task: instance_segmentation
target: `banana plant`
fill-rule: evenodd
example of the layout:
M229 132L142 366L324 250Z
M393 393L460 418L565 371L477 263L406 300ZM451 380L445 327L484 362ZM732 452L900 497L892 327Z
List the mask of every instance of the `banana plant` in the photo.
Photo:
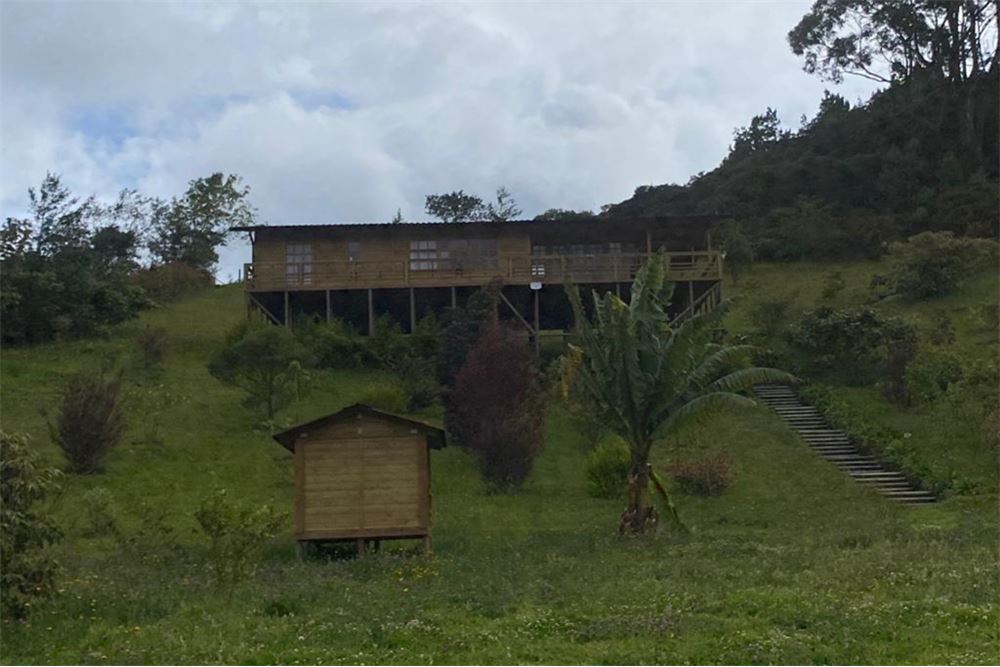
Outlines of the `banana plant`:
M591 317L586 315L578 289L572 285L567 288L575 319L577 336L567 367L570 381L579 383L610 430L625 439L630 451L628 505L621 516L620 532L642 533L659 519L650 501L650 449L676 430L684 423L712 411L755 405L754 401L741 393L760 383L795 383L797 378L777 369L748 366L753 346L725 346L712 343L713 330L725 309L725 304L711 312L691 317L673 328L667 312L674 286L665 280L663 255L653 255L637 273L628 304L611 293L592 292L593 306ZM669 508L671 522L684 528L662 486L656 490Z

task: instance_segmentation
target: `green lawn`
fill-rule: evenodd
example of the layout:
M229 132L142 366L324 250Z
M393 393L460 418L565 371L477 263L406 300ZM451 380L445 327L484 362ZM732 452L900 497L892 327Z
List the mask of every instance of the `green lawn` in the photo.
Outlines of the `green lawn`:
M657 466L678 453L725 450L734 456L738 481L719 498L675 498L694 535L620 540L614 535L621 502L589 498L585 491L583 442L556 405L549 413L545 450L522 494L486 495L466 453L454 447L432 453L435 555L425 558L404 542L363 560L295 561L290 525L268 546L258 573L229 592L217 588L205 572L206 550L191 513L213 489L227 488L231 495L291 510L291 456L254 426L236 391L215 381L204 368L212 348L243 313L240 291L229 286L146 315L109 339L4 351L1 407L4 430L27 432L54 464L61 460L48 440L41 408L52 408L63 375L104 354L129 351L128 334L149 322L170 328L170 352L162 375L130 371L132 428L102 476L68 477L52 508L67 535L57 552L64 567L60 594L39 603L27 623L2 625L3 663L684 663L997 663L1000 659L998 628L997 494L955 497L931 507L908 508L888 503L817 457L764 408L718 416L657 449ZM390 378L373 373L319 373L314 393L281 415L281 422L295 423L333 411ZM95 486L113 493L129 538L158 515L173 534L133 541L124 549L110 538L85 538L86 508L80 499ZM760 267L732 290L738 294L802 283L803 304L819 267ZM847 267L852 283L867 285L866 267Z

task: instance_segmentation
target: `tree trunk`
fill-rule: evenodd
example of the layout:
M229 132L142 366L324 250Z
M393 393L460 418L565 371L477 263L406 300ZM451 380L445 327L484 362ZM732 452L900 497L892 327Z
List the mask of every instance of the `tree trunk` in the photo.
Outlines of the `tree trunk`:
M651 502L649 493L648 456L633 456L630 466L628 482L628 504L620 519L619 534L623 534L627 531L632 534L642 534L648 529L654 527L657 521L657 515Z

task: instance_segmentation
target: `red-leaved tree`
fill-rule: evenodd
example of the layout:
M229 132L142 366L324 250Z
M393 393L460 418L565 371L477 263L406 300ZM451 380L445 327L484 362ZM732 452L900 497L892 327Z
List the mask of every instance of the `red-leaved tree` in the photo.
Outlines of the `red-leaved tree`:
M492 490L502 492L514 491L525 481L542 446L544 404L538 388L537 373L525 342L497 323L489 324L471 350L456 377L454 395L455 418L452 422L452 435L475 455L483 479Z

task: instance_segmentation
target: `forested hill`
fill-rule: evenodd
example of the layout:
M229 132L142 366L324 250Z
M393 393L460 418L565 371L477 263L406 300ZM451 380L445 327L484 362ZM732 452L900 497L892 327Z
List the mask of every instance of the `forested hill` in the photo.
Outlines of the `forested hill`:
M841 256L863 251L856 243L862 239L878 246L884 240L929 229L954 231L959 234L989 236L997 234L998 93L997 77L987 74L957 86L942 79L917 78L876 93L866 104L852 108L843 97L827 92L814 119L806 120L796 132L781 129L776 111L770 110L754 118L749 126L736 130L730 153L715 170L694 176L687 185L640 186L631 198L606 208L606 216L732 214L754 240L761 254L776 258L811 255L810 243L824 245L826 252ZM975 133L973 150L963 150L961 119L965 94L971 94ZM803 238L794 244L788 235L837 236L820 240Z
M788 35L788 44L803 60L804 71L838 83L847 73L887 84L865 103L852 108L845 98L827 91L813 119L803 118L797 130L784 128L777 111L769 108L736 131L729 153L715 170L692 177L686 185L641 186L627 201L603 207L602 216L727 214L738 222L726 225L725 238L739 237L741 248L751 241L759 257L772 259L829 258L880 254L887 241L929 230L976 236L998 235L998 150L1000 54L1000 13L997 0L968 0L949 2L841 0L817 0Z

